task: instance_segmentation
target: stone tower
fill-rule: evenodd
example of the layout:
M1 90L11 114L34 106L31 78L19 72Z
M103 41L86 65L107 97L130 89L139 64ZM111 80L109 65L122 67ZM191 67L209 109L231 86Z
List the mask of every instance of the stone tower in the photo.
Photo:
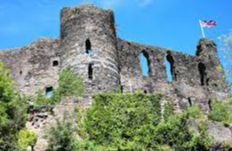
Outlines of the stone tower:
M198 68L200 76L200 80L199 81L201 85L207 87L209 92L211 92L212 97L214 93L228 93L228 85L226 81L225 80L225 75L223 69L221 65L218 57L217 52L216 44L212 41L208 39L201 39L198 44L197 49L196 55L198 62Z
M117 53L117 39L114 22L114 16L112 10L105 10L97 8L91 5L85 5L74 8L64 8L61 12L61 60L62 68L71 67L79 75L83 78L85 84L86 94L90 94L98 92L115 92L118 88L120 76L117 61L118 54Z

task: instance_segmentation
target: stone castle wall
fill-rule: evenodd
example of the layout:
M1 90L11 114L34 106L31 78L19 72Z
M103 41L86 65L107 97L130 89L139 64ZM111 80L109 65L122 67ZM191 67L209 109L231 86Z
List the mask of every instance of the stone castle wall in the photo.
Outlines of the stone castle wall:
M90 95L101 92L115 92L120 89L124 92L132 92L141 91L148 93L158 92L172 97L177 100L180 107L196 103L200 103L207 108L211 97L224 98L228 96L228 87L224 77L224 73L218 60L216 47L213 41L206 39L201 39L197 45L196 56L192 56L163 48L148 46L123 40L117 37L115 29L113 12L109 10L103 10L91 5L85 5L80 7L70 8L64 8L61 12L61 29L60 40L42 39L35 42L30 45L19 49L7 51L2 51L0 55L1 60L11 69L16 83L16 87L21 93L33 96L37 91L41 90L45 91L49 88L57 86L58 74L63 68L70 67L79 75L84 79L85 87L85 94ZM145 54L149 63L149 76L143 76L140 65L139 56L141 53ZM167 77L165 60L169 60L170 67L172 68L172 82L168 82Z
M12 78L14 79L16 88L20 91L19 92L28 96L33 96L36 92L41 91L43 92L47 90L45 89L51 87L56 87L58 78L59 66L60 60L57 52L59 45L59 40L53 39L41 39L29 45L22 48L5 51L1 51L0 54L1 61L5 62L5 66L9 68L12 72ZM52 65L57 61L58 65Z

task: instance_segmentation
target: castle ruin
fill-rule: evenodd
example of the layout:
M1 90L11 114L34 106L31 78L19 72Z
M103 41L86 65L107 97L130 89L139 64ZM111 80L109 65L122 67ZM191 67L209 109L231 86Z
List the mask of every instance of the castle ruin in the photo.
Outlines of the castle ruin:
M60 33L60 39L41 39L27 46L16 49L4 50L0 52L0 57L7 67L11 69L13 78L17 89L20 93L29 96L35 95L39 90L43 90L45 94L51 92L58 84L58 77L59 71L65 68L70 67L79 75L84 79L86 96L95 94L101 92L131 92L142 91L145 93L161 93L176 99L180 107L191 105L195 103L201 104L205 109L209 108L210 98L224 99L229 95L228 86L225 80L225 76L217 55L216 45L213 41L206 39L201 39L197 45L195 57L168 49L157 47L149 46L124 40L117 37L117 33L115 27L114 15L112 11L100 9L92 5L84 5L73 8L63 8L60 17L61 22ZM141 53L146 58L148 67L148 76L143 76L139 57ZM167 60L172 80L168 82L167 77L165 60Z

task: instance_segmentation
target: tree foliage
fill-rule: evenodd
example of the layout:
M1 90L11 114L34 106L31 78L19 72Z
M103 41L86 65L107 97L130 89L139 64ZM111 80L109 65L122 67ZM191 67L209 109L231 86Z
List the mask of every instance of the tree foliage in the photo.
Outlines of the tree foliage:
M19 130L23 127L24 127L26 120L26 109L27 109L26 105L25 98L19 96L14 90L13 80L11 79L9 71L5 69L2 63L0 63L0 150L6 150L10 151L12 150L16 150L17 144L17 139L16 135Z
M48 136L48 142L49 144L46 150L47 151L75 151L74 144L74 131L72 123L71 123L67 120L65 118L61 121L57 121L56 125L51 128L48 132L47 138Z
M18 138L18 143L21 151L26 151L28 146L32 146L31 147L33 151L33 148L36 143L37 139L37 135L33 132L26 129L23 129L19 131Z
M67 69L62 70L59 76L59 91L62 96L81 96L84 90L84 87L83 80L77 75L69 68L65 68Z
M158 124L161 120L159 99L160 99L160 96L156 96L139 94L133 94L135 95L127 94L123 95L119 94L107 94L105 95L99 95L95 96L93 105L87 112L85 123L85 128L89 135L89 139L97 144L106 145L118 145L124 148L125 146L130 145L134 146L136 143L138 147L141 144L149 144L150 139L151 139L154 126Z
M84 91L84 87L83 80L77 75L69 68L66 68L60 72L59 77L58 83L59 83L58 87L56 89L55 88L51 97L46 97L43 93L42 91L38 91L37 94L37 96L35 98L35 106L38 107L45 105L54 105L58 103L61 99L62 97L71 96L77 97L82 95Z
M211 144L211 140L206 134L204 124L200 124L197 128L198 133L191 131L187 121L190 119L201 118L200 109L196 107L191 108L187 111L181 114L173 115L172 109L166 106L168 111L165 114L165 120L161 120L160 105L161 95L146 95L140 93L136 94L103 94L95 96L93 104L84 114L82 110L78 114L79 120L78 127L80 136L83 136L83 141L77 141L77 150L99 151L102 150L108 151L127 150L179 150L177 151L186 150L207 150Z
M226 124L232 125L232 98L227 99L222 101L217 101L215 99L212 103L212 108L208 116L209 118L210 119L214 121L221 122L222 122Z

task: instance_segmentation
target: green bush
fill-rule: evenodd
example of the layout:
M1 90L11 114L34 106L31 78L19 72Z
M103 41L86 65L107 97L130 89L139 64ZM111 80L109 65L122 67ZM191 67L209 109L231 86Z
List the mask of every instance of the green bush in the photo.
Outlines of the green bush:
M154 143L154 148L157 148L156 144L161 145L166 145L177 151L181 151L204 150L208 150L208 149L211 144L211 139L206 134L205 129L204 129L199 125L198 129L199 133L190 130L190 126L188 124L188 119L190 118L188 112L187 112L169 117L167 121L163 122L161 122L157 127L156 125L154 136L155 136L153 141Z
M34 104L35 108L45 105L54 105L58 103L59 101L60 103L61 97L59 91L56 89L55 89L52 96L50 97L46 97L43 93L42 91L37 92L37 95L36 95Z
M198 106L193 106L187 111L181 114L173 115L173 109L170 102L166 102L164 116L165 120L161 122L160 105L161 95L145 95L141 93L135 94L101 94L94 97L93 105L84 114L82 110L78 112L78 129L81 131L78 131L83 140L76 141L77 150L83 150L90 151L94 150L98 151L102 150L106 151L131 150L157 150L170 151L175 150L179 151L192 150L207 150L211 144L211 140L206 133L205 127L200 124L197 128L198 133L191 131L188 121L190 119L201 118L202 114Z
M80 96L82 95L84 91L84 87L83 80L77 75L69 68L65 68L67 69L62 70L59 76L59 87L58 89L61 95L64 96Z
M7 150L11 151L12 150L16 150L17 146L17 139L16 135L20 129L21 128L25 126L26 118L27 117L26 110L27 112L26 100L24 97L20 97L14 90L14 86L13 81L10 77L10 75L9 71L5 69L2 63L0 63L0 150Z
M171 100L167 98L166 97L167 100L164 105L164 111L163 116L164 120L167 120L169 117L170 116L174 114L174 110L173 103L171 103Z
M61 101L61 97L66 96L73 96L77 97L82 95L84 90L84 85L82 79L77 75L69 68L62 70L59 75L59 81L58 79L59 84L58 88L57 88L53 91L53 95L51 97L47 97L42 93L44 92L40 91L38 92L36 97L35 98L35 107L39 107L45 105L54 105Z
M33 151L33 148L37 141L37 136L34 132L24 129L23 129L19 131L18 138L18 142L20 149L20 151L27 151L27 147L30 146L32 149Z
M231 98L223 101L213 101L211 106L212 108L212 109L209 113L208 118L214 121L226 123L224 124L232 124L232 100Z
M47 134L48 141L48 145L49 144L46 150L47 151L76 151L75 148L75 147L74 128L72 126L74 125L68 121L69 120L64 118L62 121L57 121L56 125L52 127L49 130Z
M94 102L91 108L88 109L85 121L85 128L88 133L90 141L92 141L98 145L99 144L105 146L118 147L125 150L129 146L137 147L149 144L153 136L152 133L154 130L154 125L157 125L160 121L161 117L160 112L160 106L159 102L160 96L139 94L101 94L94 97Z

